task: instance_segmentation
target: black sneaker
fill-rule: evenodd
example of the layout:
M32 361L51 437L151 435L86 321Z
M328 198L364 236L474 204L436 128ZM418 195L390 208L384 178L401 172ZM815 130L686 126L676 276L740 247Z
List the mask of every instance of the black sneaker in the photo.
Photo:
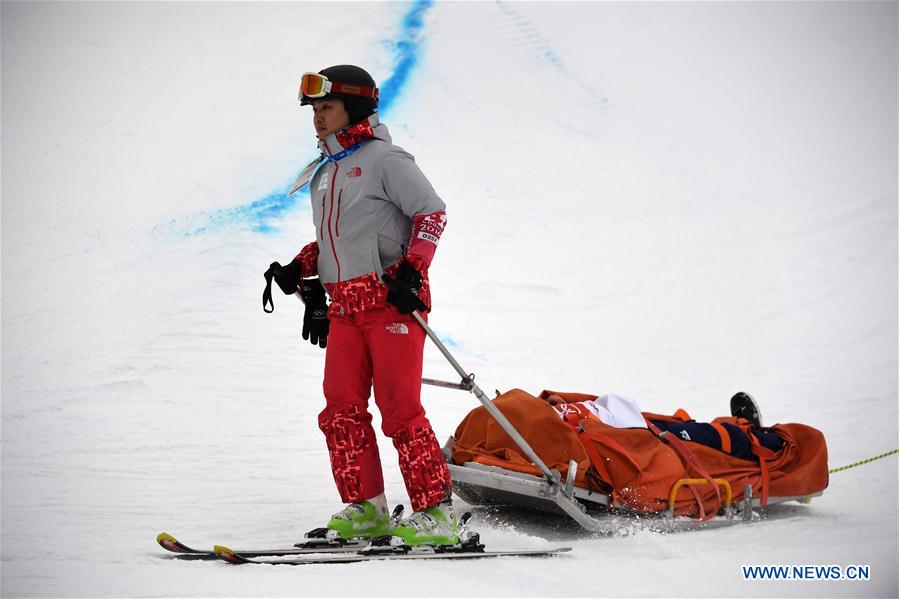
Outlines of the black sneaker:
M749 394L741 391L735 394L730 401L730 409L732 416L744 419L750 422L754 428L761 428L761 414L757 404Z

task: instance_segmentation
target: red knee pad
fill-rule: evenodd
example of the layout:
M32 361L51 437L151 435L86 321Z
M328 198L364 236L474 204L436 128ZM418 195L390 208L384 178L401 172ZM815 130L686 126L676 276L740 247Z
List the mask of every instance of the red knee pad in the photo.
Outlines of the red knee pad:
M340 410L322 412L319 417L319 427L325 435L334 479L343 503L355 503L383 493L383 481L374 430L370 422L371 418L363 406L355 404Z
M450 496L452 488L451 477L443 454L432 429L428 424L403 429L393 435L393 443L399 454L399 463L413 510L418 511L435 505Z

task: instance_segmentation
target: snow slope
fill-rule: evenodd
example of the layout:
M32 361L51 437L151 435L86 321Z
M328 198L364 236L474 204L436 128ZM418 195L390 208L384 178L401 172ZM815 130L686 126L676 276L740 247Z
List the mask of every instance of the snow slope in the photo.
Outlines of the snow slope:
M313 234L306 197L283 197L297 170L316 154L310 114L294 102L299 73L346 61L368 66L384 91L383 117L398 143L413 153L448 205L449 224L431 273L436 304L431 323L484 389L559 389L627 394L656 412L685 407L697 418L720 416L734 390L752 391L770 422L802 421L824 430L833 467L897 448L897 7L896 3L2 3L2 594L6 596L897 596L897 462L895 456L834 475L826 494L809 505L784 506L759 525L675 536L630 529L613 538L590 538L563 521L477 511L482 536L493 548L572 545L567 559L456 563L379 563L297 569L162 560L153 538L163 529L191 544L285 543L323 521L339 506L315 418L321 407L322 352L300 341L299 303L279 295L273 316L260 311L261 274L271 260L288 260ZM741 579L741 564L871 564L868 582L751 582ZM441 440L476 404L472 396L426 388L424 404ZM407 501L390 442L381 441L389 501ZM451 379L450 366L429 346L425 375Z

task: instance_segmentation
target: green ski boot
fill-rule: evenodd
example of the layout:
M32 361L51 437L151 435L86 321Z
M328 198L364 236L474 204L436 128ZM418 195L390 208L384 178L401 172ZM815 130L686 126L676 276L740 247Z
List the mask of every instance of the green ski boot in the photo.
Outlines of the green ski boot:
M408 518L401 521L392 532L393 537L392 544L401 544L410 546L429 545L459 545L459 526L451 502L447 501L414 513Z
M360 503L349 504L341 511L333 515L327 525L328 536L346 539L372 538L380 536L391 535L393 531L393 525L390 514L378 510L370 501L365 500Z

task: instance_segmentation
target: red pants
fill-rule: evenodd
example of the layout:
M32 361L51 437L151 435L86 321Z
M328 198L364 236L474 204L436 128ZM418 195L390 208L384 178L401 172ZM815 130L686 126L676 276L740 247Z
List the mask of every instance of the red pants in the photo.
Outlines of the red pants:
M368 406L373 383L376 403L381 413L383 434L391 437L399 455L399 463L413 509L417 511L435 505L450 495L451 481L446 462L420 401L424 331L410 315L402 315L391 306L381 306L345 316L331 317L323 384L326 406L319 416L319 425L326 438L334 478L343 501L351 504L379 495L384 489L380 459Z

